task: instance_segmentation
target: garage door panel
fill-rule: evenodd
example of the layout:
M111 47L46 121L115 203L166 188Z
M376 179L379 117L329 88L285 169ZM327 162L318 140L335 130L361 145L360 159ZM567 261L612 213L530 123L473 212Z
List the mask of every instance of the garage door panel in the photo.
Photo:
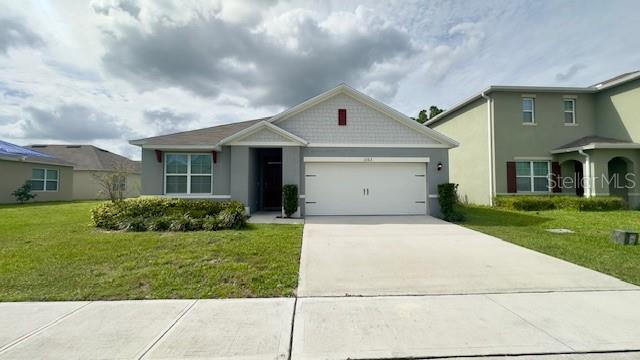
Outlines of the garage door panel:
M322 163L307 163L305 167L306 211L307 215L391 215L426 214L426 163L340 163L324 162Z

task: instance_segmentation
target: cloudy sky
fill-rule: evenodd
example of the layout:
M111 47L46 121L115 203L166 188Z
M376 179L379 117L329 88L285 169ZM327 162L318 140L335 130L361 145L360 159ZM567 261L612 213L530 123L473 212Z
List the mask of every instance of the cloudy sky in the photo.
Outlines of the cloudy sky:
M90 143L139 159L139 150L126 140L271 115L344 82L412 116L433 104L446 108L490 85L545 85L586 86L623 72L640 69L640 0L460 1L276 1L100 0L0 0L0 139L20 144L45 143Z

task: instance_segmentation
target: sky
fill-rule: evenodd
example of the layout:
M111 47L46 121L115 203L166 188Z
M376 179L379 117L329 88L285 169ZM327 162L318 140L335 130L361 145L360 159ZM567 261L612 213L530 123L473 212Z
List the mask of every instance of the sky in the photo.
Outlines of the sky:
M215 0L211 1L125 0L0 0L0 139L21 145L51 143L92 144L139 160L140 148L127 144L129 140L273 115L344 82L412 117L433 104L446 109L491 85L588 86L627 71L640 70L640 0L457 1L449 0L421 1L340 1Z

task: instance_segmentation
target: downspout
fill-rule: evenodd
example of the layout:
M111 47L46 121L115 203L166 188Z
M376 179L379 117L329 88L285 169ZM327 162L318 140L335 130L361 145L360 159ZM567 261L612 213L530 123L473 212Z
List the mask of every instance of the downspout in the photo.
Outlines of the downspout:
M587 182L583 182L585 186L585 197L589 198L590 197L591 197L592 188L591 179L591 166L590 155L586 153L581 149L578 149L578 153L583 156L585 157L585 165L583 168L583 178L587 178Z
M484 93L486 92L484 90L481 94L482 98L487 99L487 129L488 143L489 165L489 203L492 207L494 205L495 189L495 182L494 175L495 171L494 166L495 151L494 142L494 126L492 108L492 98Z

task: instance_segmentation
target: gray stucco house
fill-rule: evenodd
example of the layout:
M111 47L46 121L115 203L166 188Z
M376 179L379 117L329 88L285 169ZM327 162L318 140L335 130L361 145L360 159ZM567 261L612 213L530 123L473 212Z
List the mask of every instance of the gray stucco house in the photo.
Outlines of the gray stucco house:
M448 181L448 150L458 145L455 141L431 129L417 123L405 115L343 84L272 117L229 124L202 129L129 141L142 148L142 194L189 198L230 199L242 201L250 212L282 209L282 184L296 184L299 189L299 215L353 215L440 214L437 199L437 185Z
M556 194L586 196L616 195L625 198L632 208L640 207L640 180L637 176L640 163L640 71L629 73L586 87L494 86L490 87L444 112L426 123L431 128L460 141L460 146L450 151L450 181L460 184L459 193L463 201L480 204L492 204L496 195Z

